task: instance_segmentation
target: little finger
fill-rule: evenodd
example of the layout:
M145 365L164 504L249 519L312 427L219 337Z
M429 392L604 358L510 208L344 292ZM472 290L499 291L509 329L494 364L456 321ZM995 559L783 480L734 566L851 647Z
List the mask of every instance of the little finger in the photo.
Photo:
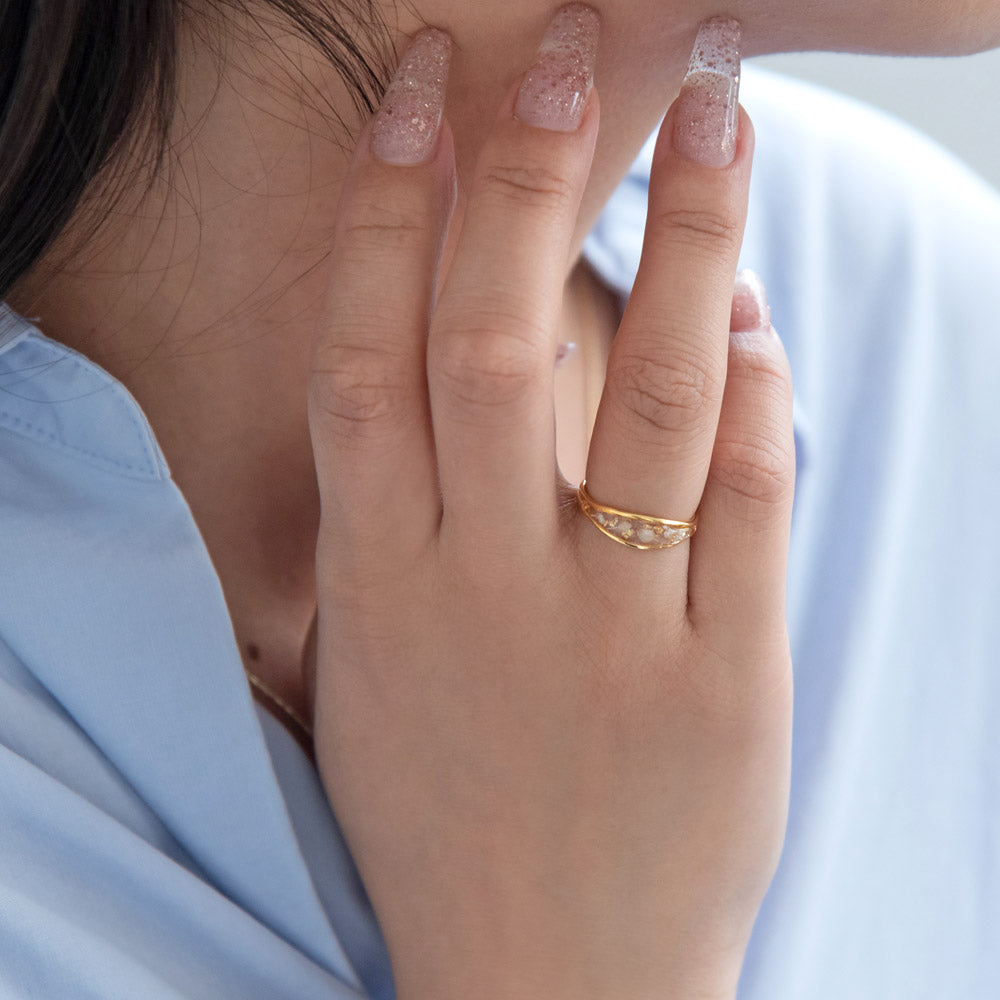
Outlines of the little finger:
M712 648L738 657L750 641L783 638L786 570L795 474L791 376L782 344L771 326L760 280L745 271L738 283L735 316L744 318L736 325L754 327L730 334L729 371L708 479L701 505L699 534L693 539L689 572L689 620ZM755 296L757 309L745 306Z

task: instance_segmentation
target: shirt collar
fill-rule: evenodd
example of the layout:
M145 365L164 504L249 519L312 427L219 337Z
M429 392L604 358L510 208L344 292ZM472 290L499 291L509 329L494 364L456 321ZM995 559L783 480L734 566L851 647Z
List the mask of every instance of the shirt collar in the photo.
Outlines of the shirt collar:
M171 478L144 414L125 388L95 364L44 336L6 307L0 313L0 501L4 531L0 532L0 636L150 807L210 882L267 926L327 968L351 968L318 900L295 837L248 687L219 580L186 503Z

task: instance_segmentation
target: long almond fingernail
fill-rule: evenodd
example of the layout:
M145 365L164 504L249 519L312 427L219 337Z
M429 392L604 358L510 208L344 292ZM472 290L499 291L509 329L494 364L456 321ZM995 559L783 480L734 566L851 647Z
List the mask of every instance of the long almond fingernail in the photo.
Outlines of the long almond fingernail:
M519 90L514 112L516 118L528 125L554 131L571 132L579 128L592 87L598 46L600 22L596 12L585 4L574 3L561 9L550 23L544 35L534 63L528 71Z
M387 163L401 165L415 165L428 161L435 148L443 114L451 52L451 38L444 32L434 28L423 30L414 37L388 87L372 128L371 149L375 156Z
M714 17L701 23L677 105L673 136L674 148L685 158L706 166L723 167L732 163L735 156L738 128L741 26L734 18Z

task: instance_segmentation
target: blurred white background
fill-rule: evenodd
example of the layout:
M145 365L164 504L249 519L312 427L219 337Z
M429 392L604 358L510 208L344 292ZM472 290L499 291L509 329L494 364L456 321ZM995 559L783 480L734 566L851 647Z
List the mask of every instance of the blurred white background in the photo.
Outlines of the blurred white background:
M771 56L752 61L773 70L816 82L878 106L911 123L949 148L1000 189L1000 49L988 53L956 59L876 57L840 54L802 54Z

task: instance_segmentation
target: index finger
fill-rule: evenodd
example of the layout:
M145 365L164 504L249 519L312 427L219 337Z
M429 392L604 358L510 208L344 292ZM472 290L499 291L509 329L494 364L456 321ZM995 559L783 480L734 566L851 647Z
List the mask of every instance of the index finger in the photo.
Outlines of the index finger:
M309 391L311 433L324 515L329 512L324 531L338 533L338 552L384 548L389 533L397 553L410 537L418 544L435 532L440 511L425 375L426 338L441 254L454 202L454 151L450 132L442 119L451 42L443 31L427 29L418 34L406 52L378 114L360 140L343 188L331 250L331 275L327 303L315 341Z

